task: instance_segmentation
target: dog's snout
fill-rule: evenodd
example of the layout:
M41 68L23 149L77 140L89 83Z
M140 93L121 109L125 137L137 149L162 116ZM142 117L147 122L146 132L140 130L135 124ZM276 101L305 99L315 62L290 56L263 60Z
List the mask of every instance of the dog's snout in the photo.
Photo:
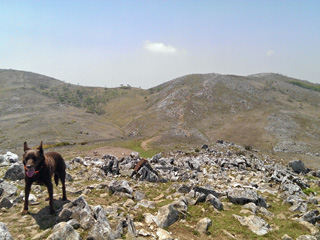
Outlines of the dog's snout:
M29 164L26 166L28 170L29 169L33 167Z

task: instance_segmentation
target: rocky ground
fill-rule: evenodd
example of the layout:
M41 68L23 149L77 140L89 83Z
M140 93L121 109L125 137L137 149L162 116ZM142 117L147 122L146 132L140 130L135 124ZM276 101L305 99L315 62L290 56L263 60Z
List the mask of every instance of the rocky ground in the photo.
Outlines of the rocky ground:
M50 216L47 198L47 192L45 186L33 185L30 200L29 214L22 217L21 213L24 196L24 170L17 155L10 153L0 156L0 239L163 239L300 239L320 239L320 204L320 169L308 169L302 161L293 160L288 163L276 161L270 157L248 147L244 148L221 140L212 146L206 146L187 152L180 151L158 154L149 159L142 159L138 153L112 155L102 148L87 157L75 157L68 161L67 193L68 201L61 201L61 186L55 187L54 191L56 214Z

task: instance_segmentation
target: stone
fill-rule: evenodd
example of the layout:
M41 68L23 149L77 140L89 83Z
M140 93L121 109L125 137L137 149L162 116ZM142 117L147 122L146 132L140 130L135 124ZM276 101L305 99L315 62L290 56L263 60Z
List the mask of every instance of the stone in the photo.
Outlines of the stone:
M138 190L133 193L133 197L135 201L140 201L146 197L145 193L141 191Z
M5 224L1 222L0 223L0 239L7 240L13 240L13 239Z
M95 220L90 209L84 208L79 211L76 211L72 213L71 218L77 220L80 224L81 228L85 229L83 230L88 230L92 228L95 224Z
M46 239L49 240L59 240L63 239L68 240L81 240L80 236L74 229L71 225L66 222L61 222L56 225L55 225L53 229L53 233Z
M9 167L5 174L4 179L7 179L13 181L20 180L24 179L25 175L25 173L24 169L23 164L15 163Z
M206 217L201 219L200 219L196 226L195 230L202 234L207 232L209 227L212 225L212 222L210 218Z
M219 199L218 198L211 194L210 194L206 197L206 201L209 201L214 208L220 211L221 210L223 210L223 205Z
M131 195L132 195L133 191L133 190L129 185L128 181L124 180L112 180L108 185L109 190L111 190L113 192L120 192L127 193Z
M188 186L184 184L182 184L182 185L178 187L177 191L181 193L189 193L191 191L191 187Z
M319 233L319 228L308 222L304 221L300 221L299 223L304 226L308 228L313 236L314 235L315 235Z
M1 179L0 180L0 198L6 197L10 199L14 198L17 194L17 187L13 185L8 182Z
M300 173L306 174L308 171L308 170L305 166L303 162L300 160L296 160L294 161L290 161L289 164L288 164L291 169L295 172L299 174Z
M133 236L137 237L137 232L135 227L134 222L131 218L129 214L127 216L127 220L126 220L128 227L128 232L132 234Z
M11 201L6 197L4 197L0 202L0 208L4 208L8 209L12 207L13 205L12 201Z
M168 231L165 230L161 228L158 228L156 234L158 236L158 240L173 240L173 239Z
M127 199L125 203L122 205L125 207L132 207L136 204L135 203L133 200L129 198L130 199Z
M315 224L318 219L319 212L320 211L313 209L309 211L304 214L300 219L303 221L310 222L308 223Z
M4 156L4 163L16 163L20 160L19 159L18 155L10 152L7 152Z
M77 198L73 200L73 201L64 205L62 210L59 214L57 218L56 222L66 222L70 220L71 218L75 218L78 222L81 222L77 219L80 219L80 214L81 210L86 209L87 212L91 212L91 210L88 204L85 200L83 195L82 195Z
M155 201L151 201L143 199L144 200L142 200L136 204L138 205L136 206L141 206L147 208L155 209L156 207L156 203Z
M317 238L313 236L309 235L302 235L297 238L295 239L298 240L317 240Z
M239 204L243 205L248 203L251 202L255 203L258 206L266 207L266 204L265 199L258 195L256 190L252 189L248 189L234 188L229 191L227 195L229 201L235 204Z
M88 235L88 240L91 239L93 240L116 239L116 237L113 230L112 230L107 218L104 210L103 207L99 206L96 206L93 211L94 213L94 217L96 220L96 221L92 227Z
M307 212L307 203L305 202L297 202L293 204L289 209L290 211L295 212Z
M286 234L282 236L281 239L282 240L293 240L293 238Z
M46 239L49 234L50 236L50 233L52 229L50 228L48 229L47 229L35 235L30 239L33 240L39 240ZM24 239L22 238L18 236L19 239Z
M141 181L158 182L159 182L159 178L158 175L155 170L154 170L149 166L151 165L145 164L147 165L143 165L137 173L137 179Z
M264 220L260 217L253 215L247 216L249 217L244 217L233 214L234 217L239 221L241 225L249 227L250 230L260 236L264 235L271 231L271 228L269 224Z
M80 224L77 220L73 219L72 219L67 222L67 223L71 225L74 229L76 229L80 228Z
M168 204L170 205L166 205L160 208L159 208L157 216L154 219L154 220L158 227L163 228L165 228L171 225L176 222L179 218L179 212L174 208L172 204Z

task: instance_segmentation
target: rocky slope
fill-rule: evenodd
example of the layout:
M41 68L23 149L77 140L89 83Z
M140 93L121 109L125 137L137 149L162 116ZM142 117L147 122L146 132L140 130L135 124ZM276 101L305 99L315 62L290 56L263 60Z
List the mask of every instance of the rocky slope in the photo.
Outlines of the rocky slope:
M68 163L68 173L67 194L69 201L64 202L60 200L61 190L59 186L54 189L57 215L49 215L48 203L44 200L47 196L47 192L43 186L33 185L31 199L30 214L22 217L20 214L23 203L24 172L17 155L10 153L1 156L0 180L0 239L7 239L300 239L320 239L320 217L319 213L320 169L310 169L301 161L295 160L287 164L277 160L255 149L246 149L238 145L220 140L216 144L209 146L205 145L188 152L180 151L160 153L148 159L142 159L137 152L118 158L105 152L103 155L94 157L73 157Z
M160 151L168 149L187 149L204 143L209 144L219 139L223 139L244 146L256 147L267 153L287 158L299 157L315 168L319 163L320 131L320 98L319 85L271 73L246 76L238 76L214 74L195 74L181 77L147 90L124 86L112 89L106 88L90 88L69 84L38 74L12 70L0 70L0 150L18 151L26 140L32 144L37 144L42 140L53 146L62 145L84 144L98 141L119 142L139 142L144 149L155 149Z

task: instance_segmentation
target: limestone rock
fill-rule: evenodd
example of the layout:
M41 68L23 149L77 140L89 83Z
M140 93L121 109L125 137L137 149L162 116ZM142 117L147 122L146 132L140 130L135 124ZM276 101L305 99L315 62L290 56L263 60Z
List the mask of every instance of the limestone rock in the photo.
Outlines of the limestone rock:
M266 203L264 199L265 198L263 198L257 194L257 191L253 189L248 189L234 188L229 191L227 196L228 196L229 201L235 204L239 204L243 205L248 203L251 202L255 203L257 206L261 206L266 207Z
M154 220L158 227L159 226L161 228L165 228L171 225L178 220L179 216L179 212L174 208L172 204L168 204L170 205L166 205L160 208L159 209L158 213Z
M25 176L23 164L15 163L9 167L5 174L4 179L7 179L13 181L20 180L24 179Z
M208 229L212 224L212 222L210 218L204 217L206 218L199 219L201 220L197 223L196 227L196 231L198 231L200 233L205 233L209 230Z
M71 225L66 222L62 222L54 226L53 231L53 233L46 239L49 240L59 240L63 239L68 240L79 240L81 239L79 235L74 229Z
M247 217L237 216L239 215L233 215L240 223L241 225L249 227L250 230L258 235L264 235L271 231L271 228L269 224L261 218L257 216L252 215Z
M308 170L305 166L303 162L300 160L296 160L294 161L290 161L288 165L289 165L290 169L291 167L293 171L299 174L300 173L306 174L308 171Z
M158 228L156 234L158 236L158 240L173 240L173 239L168 231L165 230L161 228Z
M133 191L133 190L129 185L128 181L124 180L112 180L108 185L109 189L113 192L120 192L127 193L131 195L132 195Z
M0 239L7 240L13 240L13 239L5 224L1 222L0 223Z

